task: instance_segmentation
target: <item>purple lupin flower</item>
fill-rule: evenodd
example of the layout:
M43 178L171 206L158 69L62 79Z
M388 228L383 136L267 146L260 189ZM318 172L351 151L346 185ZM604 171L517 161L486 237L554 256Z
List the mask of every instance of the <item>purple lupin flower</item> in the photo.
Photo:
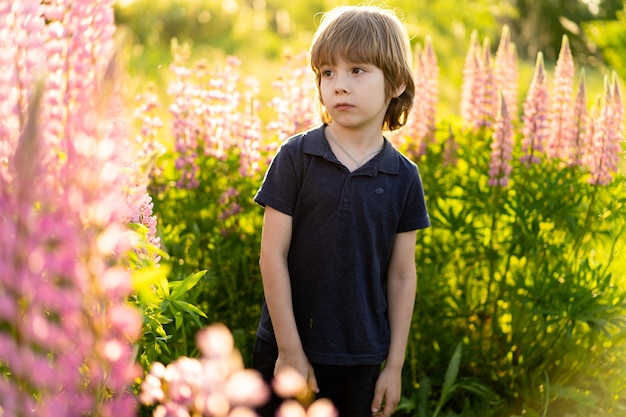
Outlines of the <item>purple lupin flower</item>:
M569 164L572 158L572 153L574 138L573 96L574 76L574 64L572 55L567 36L564 35L554 74L553 86L550 97L549 126L549 133L545 147L547 156L551 158L559 159Z
M595 108L590 137L589 152L586 157L587 163L591 176L589 182L595 185L607 185L613 180L613 176L619 166L621 150L620 143L623 139L624 129L624 111L615 73L611 84L606 76L603 99Z
M496 52L494 73L496 88L501 91L504 97L512 120L516 120L518 116L518 75L517 54L515 46L511 41L510 36L510 31L508 25L504 25L502 31L500 41Z
M489 165L489 179L488 184L492 186L508 186L509 178L512 169L511 165L513 145L513 129L512 122L507 109L505 101L501 94L499 109L496 119L491 146L491 157Z
M543 144L546 140L548 132L548 111L549 111L547 82L543 59L543 55L540 51L537 56L536 65L532 81L526 98L523 107L522 126L522 146L523 156L519 159L527 165L533 164L537 164L541 162L539 155L544 153Z

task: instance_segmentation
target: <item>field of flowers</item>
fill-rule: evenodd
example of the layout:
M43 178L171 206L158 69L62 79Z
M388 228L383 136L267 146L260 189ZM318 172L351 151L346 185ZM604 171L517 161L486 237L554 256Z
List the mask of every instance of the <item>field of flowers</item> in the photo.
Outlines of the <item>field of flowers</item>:
M284 398L284 416L333 416L332 406L310 396L296 375L285 373L269 388L248 368L263 293L257 261L263 210L251 201L270 159L283 139L317 123L315 88L303 53L286 56L272 86L241 74L241 58L231 57L217 63L192 59L188 46L173 43L166 98L147 86L134 103L125 101L124 71L116 54L113 1L47 2L24 0L0 3L0 329L0 416L252 416L252 408L264 402L271 389ZM514 40L504 26L497 46L473 34L467 47L458 115L439 117L437 111L440 72L436 47L428 38L415 51L416 102L407 126L387 138L420 165L433 227L417 235L418 294L403 376L403 399L397 416L622 416L626 411L626 186L624 167L624 106L618 77L608 72L598 97L587 97L585 72L576 68L567 36L550 71L539 52L531 84L522 90Z

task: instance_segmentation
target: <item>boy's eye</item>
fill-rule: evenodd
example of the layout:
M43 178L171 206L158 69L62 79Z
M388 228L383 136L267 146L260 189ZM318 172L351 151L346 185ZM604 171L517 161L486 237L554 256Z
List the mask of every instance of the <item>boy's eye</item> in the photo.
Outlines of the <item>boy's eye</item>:
M359 67L354 67L356 68L353 68L352 72L355 74L360 74L365 72L365 70L364 69Z
M328 77L332 76L332 71L330 70L322 70L321 73L322 77Z

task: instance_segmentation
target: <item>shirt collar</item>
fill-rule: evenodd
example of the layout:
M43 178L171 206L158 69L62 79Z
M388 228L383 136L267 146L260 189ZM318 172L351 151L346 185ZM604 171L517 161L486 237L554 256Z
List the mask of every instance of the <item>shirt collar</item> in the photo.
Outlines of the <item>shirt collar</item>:
M390 174L398 174L399 170L399 155L390 142L384 137L384 145L378 159L378 164L366 165L369 169L363 173L375 174L379 172ZM323 157L328 157L332 152L328 143L324 135L324 129L326 125L324 124L308 131L303 134L307 137L304 137L303 152L311 155Z

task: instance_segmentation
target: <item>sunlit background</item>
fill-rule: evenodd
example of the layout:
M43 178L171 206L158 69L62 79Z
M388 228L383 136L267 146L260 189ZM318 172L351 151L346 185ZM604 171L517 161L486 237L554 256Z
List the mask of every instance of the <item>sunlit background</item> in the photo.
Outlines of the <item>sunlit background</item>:
M495 49L504 25L508 25L520 59L522 84L529 82L536 55L541 50L548 66L554 64L564 35L568 36L577 65L584 66L588 74L594 72L605 73L608 65L619 73L621 79L626 79L626 53L619 52L626 50L626 20L623 0L513 0L503 1L481 0L462 2L454 0L390 0L380 4L397 9L402 16L414 43L421 43L430 36L441 65L441 91L440 106L442 111L456 113L457 93L461 80L461 72L471 33L476 30L480 39L489 38ZM170 45L173 38L182 43L189 43L194 57L218 61L228 54L241 58L243 72L265 80L271 79L284 54L301 52L306 50L321 13L339 4L359 4L361 1L306 0L119 0L116 7L116 17L130 73L143 79L162 81L163 69L170 61ZM601 87L602 77L589 76L590 88Z

